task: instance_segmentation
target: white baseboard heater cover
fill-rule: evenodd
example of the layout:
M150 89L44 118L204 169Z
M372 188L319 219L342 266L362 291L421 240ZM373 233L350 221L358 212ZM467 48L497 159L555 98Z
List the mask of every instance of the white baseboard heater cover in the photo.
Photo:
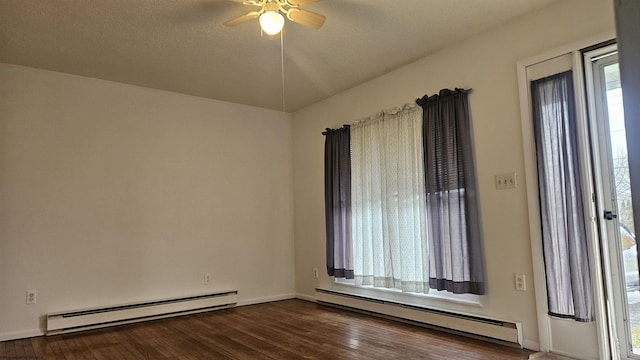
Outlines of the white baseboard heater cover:
M386 316L447 330L469 334L516 344L522 346L522 340L521 323L502 321L438 310L374 298L350 294L338 291L317 289L315 293L317 302L325 304L348 308L369 313Z
M72 311L48 314L46 334L51 335L99 328L176 316L192 314L225 308L234 307L237 303L237 290L225 292L155 301Z

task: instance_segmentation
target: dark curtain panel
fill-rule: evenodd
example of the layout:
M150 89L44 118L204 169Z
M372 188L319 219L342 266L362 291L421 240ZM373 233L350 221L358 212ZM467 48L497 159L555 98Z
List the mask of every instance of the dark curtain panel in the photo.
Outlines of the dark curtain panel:
M484 262L477 200L475 172L468 102L468 94L470 90L457 89L453 90L444 89L437 95L416 100L423 109L423 137L425 184L427 195L427 209L429 240L430 278L430 288L458 293L484 294Z
M592 296L584 211L583 206L577 140L577 131L572 72L568 71L531 82L532 106L536 148L543 244L549 311L550 315L584 321L592 321Z
M324 162L325 176L325 205L326 227L326 251L327 271L328 275L337 277L350 279L354 279L352 248L351 225L351 165L350 142L350 128L346 126L337 130L328 129L324 132L325 138L325 158Z

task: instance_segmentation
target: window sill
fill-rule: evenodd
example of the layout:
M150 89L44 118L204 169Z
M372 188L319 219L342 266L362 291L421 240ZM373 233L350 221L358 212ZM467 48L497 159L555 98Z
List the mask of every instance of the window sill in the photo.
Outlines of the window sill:
M395 301L401 302L412 305L416 304L423 305L432 302L442 304L456 304L481 308L483 306L481 301L482 299L481 295L465 294L452 294L445 291L432 291L428 294L412 293L408 293L393 289L375 288L371 286L357 286L352 280L338 279L334 279L334 287L336 290L359 295L364 295L373 298L378 298L382 300Z

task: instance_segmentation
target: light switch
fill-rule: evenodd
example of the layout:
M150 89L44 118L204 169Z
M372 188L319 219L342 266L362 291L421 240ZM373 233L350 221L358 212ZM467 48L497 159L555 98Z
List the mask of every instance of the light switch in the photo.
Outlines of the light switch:
M517 187L517 181L516 174L514 171L513 173L509 173L505 174L495 175L495 186L497 190L501 190L512 189Z

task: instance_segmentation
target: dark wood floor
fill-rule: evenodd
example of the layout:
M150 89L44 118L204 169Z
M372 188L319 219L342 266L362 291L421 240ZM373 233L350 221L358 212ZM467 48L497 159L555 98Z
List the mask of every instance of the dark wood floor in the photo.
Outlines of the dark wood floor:
M466 359L528 359L528 352L513 348L435 331L394 321L327 307L300 300L283 301L216 311L200 314L77 333L4 342L0 342L0 359L47 360L66 360L189 359L199 360L210 359L435 359L459 360Z

